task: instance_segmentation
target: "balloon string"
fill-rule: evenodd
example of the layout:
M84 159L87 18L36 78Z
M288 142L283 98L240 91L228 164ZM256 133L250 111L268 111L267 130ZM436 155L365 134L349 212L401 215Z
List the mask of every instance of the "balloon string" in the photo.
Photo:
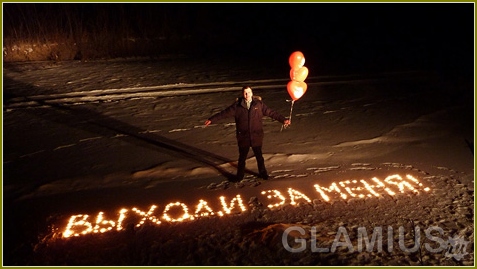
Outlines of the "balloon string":
M289 118L290 123L291 123L292 113L293 107L295 100L292 100L291 105L290 113Z
M290 121L290 125L291 123L292 115L293 107L295 100L292 100L291 103L290 114L288 120ZM284 126L283 124L280 131L281 132L283 130Z

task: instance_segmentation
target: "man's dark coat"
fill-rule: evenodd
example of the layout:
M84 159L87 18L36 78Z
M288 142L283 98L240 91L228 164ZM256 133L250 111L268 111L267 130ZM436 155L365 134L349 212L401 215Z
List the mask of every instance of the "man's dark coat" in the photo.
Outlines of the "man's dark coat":
M212 123L228 117L234 117L236 125L236 136L239 147L255 147L262 146L264 135L262 121L263 116L267 116L282 123L286 120L286 118L266 106L261 100L261 98L253 97L250 107L250 109L247 109L245 98L238 98L236 102L227 108L209 118Z

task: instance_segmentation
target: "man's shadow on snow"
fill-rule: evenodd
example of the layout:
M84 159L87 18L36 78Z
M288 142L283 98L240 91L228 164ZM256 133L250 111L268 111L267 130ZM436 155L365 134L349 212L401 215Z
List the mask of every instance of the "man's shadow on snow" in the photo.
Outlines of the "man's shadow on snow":
M116 136L122 134L118 137L130 143L149 148L153 148L161 152L178 158L191 160L212 167L225 177L230 181L234 181L236 176L221 167L225 162L237 168L237 162L224 157L156 134L147 132L143 129L80 106L67 105L46 100L29 100L27 96L19 96L14 94L14 89L7 87L4 91L4 105L14 98L20 98L26 101L33 101L39 106L48 106L52 108L51 110L44 110L41 116L55 122L65 125L96 133L102 136L109 137ZM4 85L15 85L14 88L21 86L22 89L31 88L35 93L42 92L49 94L44 90L32 85L26 84L4 77ZM259 175L251 170L245 172L255 175Z

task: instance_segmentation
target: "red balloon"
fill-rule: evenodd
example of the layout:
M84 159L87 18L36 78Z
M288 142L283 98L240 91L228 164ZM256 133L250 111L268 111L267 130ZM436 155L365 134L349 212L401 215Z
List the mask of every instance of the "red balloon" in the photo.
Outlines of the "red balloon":
M289 63L292 69L297 69L301 68L304 64L305 63L305 59L303 53L299 51L296 51L292 53L289 58Z
M307 89L307 85L305 82L295 81L290 81L287 85L287 89L289 94L293 101L295 101L302 97L306 91Z
M308 74L308 68L304 66L298 69L291 69L290 72L290 76L291 80L296 81L300 81L302 82L307 78Z

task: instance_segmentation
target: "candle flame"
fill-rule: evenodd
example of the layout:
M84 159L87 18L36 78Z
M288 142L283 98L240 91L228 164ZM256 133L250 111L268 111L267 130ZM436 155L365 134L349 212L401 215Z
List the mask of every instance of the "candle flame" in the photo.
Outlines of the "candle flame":
M418 194L420 189L428 193L431 189L425 186L416 178L408 174L404 178L397 174L386 177L382 182L376 177L371 178L371 182L364 180L347 180L336 182L332 182L327 188L314 183L315 194L327 203L337 199L347 200L349 198L379 197L385 194L394 196L398 193L411 193ZM140 217L135 226L139 227L143 225L147 222L154 225L160 225L163 221L172 223L177 222L192 221L200 217L223 216L247 211L247 207L244 204L241 196L238 194L227 203L225 196L220 196L219 200L222 210L216 212L209 206L207 201L200 199L193 215L189 214L189 209L186 204L178 201L166 204L159 219L155 213L158 205L151 205L147 212L134 207L130 210L136 215ZM62 234L64 238L81 236L86 234L105 233L113 230L120 231L124 230L123 223L128 217L129 209L123 208L118 211L118 216L116 221L106 219L104 212L99 212L91 222L88 214L79 214L71 216ZM260 193L273 202L266 206L271 209L280 207L288 201L290 205L296 206L298 200L303 200L308 203L312 201L307 195L293 188L287 188L289 200L278 190L267 190Z

